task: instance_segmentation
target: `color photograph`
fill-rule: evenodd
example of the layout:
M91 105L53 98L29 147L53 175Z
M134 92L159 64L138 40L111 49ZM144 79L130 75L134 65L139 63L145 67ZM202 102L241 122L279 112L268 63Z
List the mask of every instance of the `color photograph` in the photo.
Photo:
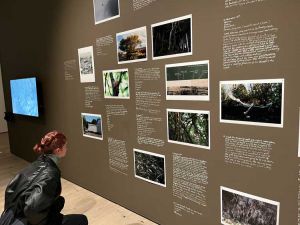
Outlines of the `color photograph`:
M102 118L102 116L97 114L81 113L82 121L82 126L83 136L96 139L103 140Z
M278 202L256 196L241 192L221 186L220 190L221 192L221 223L225 225L279 225L279 213L280 203Z
M168 142L173 143L195 147L199 148L210 149L210 124L209 111L192 110L172 109L167 109L167 125Z
M186 63L168 64L165 66L166 86L166 100L196 100L209 101L209 60L204 61L190 62Z
M103 75L104 93L104 97L107 98L130 99L129 86L129 76L128 69L119 69L117 70L109 70L103 71Z
M95 82L94 62L93 50L93 46L91 46L87 47L78 49L79 62L80 76L80 82L82 83L91 82Z
M103 23L104 22L120 17L120 9L119 0L93 0L94 10L94 14L95 24Z
M163 155L158 154L150 152L134 149L134 167L135 177L160 186L166 187L166 183L165 156Z
M267 80L251 80L229 81L220 81L220 122L228 123L263 126L283 128L284 88L284 79L271 79Z
M180 17L169 20L151 25L152 39L152 54L153 60L167 58L183 56L188 55L192 55L192 15L188 15L186 16Z
M146 61L147 59L147 34L146 27L143 27L135 29L116 34L117 46L117 50L118 64L137 62L142 61Z

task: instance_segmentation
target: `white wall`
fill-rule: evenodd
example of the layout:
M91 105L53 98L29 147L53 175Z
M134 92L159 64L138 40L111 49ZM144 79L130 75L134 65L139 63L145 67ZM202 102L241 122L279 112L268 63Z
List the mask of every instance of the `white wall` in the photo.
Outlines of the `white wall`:
M6 111L5 106L4 97L3 88L2 77L1 68L1 64L0 67L0 133L9 131L7 129L7 124L5 120L4 119L4 112Z

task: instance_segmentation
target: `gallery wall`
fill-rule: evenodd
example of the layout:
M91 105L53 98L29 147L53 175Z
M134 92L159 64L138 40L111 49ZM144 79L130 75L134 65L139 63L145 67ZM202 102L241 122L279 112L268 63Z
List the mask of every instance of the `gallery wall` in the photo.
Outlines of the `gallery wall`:
M282 1L278 0L242 1L228 0L220 1L204 0L174 1L170 0L82 1L78 0L41 2L36 0L1 2L1 37L0 60L2 67L5 102L7 111L12 111L9 83L11 79L36 76L38 80L40 108L40 117L36 118L15 115L14 120L8 123L11 152L29 161L36 159L31 148L46 132L57 128L68 136L68 153L61 163L63 177L81 186L148 218L157 223L165 225L228 224L240 223L249 224L288 225L298 223L299 162L298 155L299 129L299 94L297 70L297 60L299 56L299 46L296 41L299 36L299 2L295 0Z

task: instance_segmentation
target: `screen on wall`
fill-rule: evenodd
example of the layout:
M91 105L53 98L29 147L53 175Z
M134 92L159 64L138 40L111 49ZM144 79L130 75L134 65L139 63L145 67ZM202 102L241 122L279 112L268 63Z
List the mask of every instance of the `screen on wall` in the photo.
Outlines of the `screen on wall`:
M36 79L35 77L31 77L33 78L28 78L12 80L10 81L11 93L12 103L13 113L16 114L30 116L37 117L39 116L37 92Z

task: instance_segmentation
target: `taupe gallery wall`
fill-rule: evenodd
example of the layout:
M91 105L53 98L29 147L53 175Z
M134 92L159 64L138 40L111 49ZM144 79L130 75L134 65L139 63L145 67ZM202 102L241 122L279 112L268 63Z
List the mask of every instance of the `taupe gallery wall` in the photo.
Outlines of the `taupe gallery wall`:
M39 118L16 116L8 125L12 153L29 161L36 159L31 147L48 131L55 129L63 131L68 137L68 156L60 163L64 177L81 186L163 225L208 225L241 223L247 220L249 224L255 224L245 214L250 211L251 198L264 203L259 208L257 203L254 207L263 214L260 218L265 224L296 225L298 218L298 177L299 97L299 79L297 67L299 59L299 0L279 1L191 0L185 1L163 0L150 1L134 0L119 0L120 16L95 25L93 0L18 1L1 1L0 6L1 47L0 52L6 110L11 111L9 80L18 78L36 76L40 87L41 114ZM167 100L166 88L171 82L167 83L165 76L165 66L171 64L196 62L208 65L209 99L193 99L186 93L174 100ZM187 53L174 57L153 59L151 25L191 15L191 39L189 43L187 35L176 40L186 26L176 30L177 34L169 34L169 44L174 36L175 50ZM118 63L116 33L126 39L124 32L146 26L147 40L147 59L135 62L129 60ZM103 70L129 69L129 97L106 98L104 92ZM178 128L178 121L172 131L171 119L183 114L197 119L203 128L190 127L188 137L204 138L199 145L192 140L172 139L172 132ZM85 72L79 69L78 49L93 46L95 82L81 82ZM99 115L102 127L100 137L84 131L82 116ZM267 89L274 93L273 97L264 92L265 99L246 99L256 82L272 88ZM232 203L233 194L243 196L244 206ZM245 107L243 119L236 119L238 107ZM239 213L232 214L238 208L245 211L243 219ZM161 29L155 44L161 44L158 38L165 39ZM95 1L98 7L113 1ZM229 88L242 83L240 90ZM259 121L253 119L256 115L260 115ZM169 21L169 27L177 24ZM223 92L225 100L219 96ZM268 102L270 98L275 102Z

